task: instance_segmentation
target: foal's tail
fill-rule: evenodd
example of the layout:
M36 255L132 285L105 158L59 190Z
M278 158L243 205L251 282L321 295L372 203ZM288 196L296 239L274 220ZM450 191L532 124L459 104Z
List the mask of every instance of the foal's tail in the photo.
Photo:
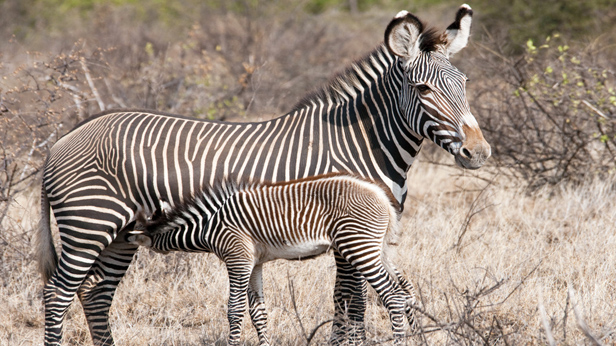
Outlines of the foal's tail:
M50 224L50 206L46 191L43 185L41 195L41 212L36 240L36 244L38 260L38 268L45 283L50 279L56 268L58 262L58 258L52 236Z

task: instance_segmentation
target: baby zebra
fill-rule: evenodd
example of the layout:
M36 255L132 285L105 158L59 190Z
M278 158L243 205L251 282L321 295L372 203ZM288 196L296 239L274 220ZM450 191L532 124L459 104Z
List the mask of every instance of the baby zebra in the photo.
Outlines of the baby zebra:
M300 180L276 183L221 183L219 188L202 191L182 205L170 209L158 219L150 220L141 217L142 233L129 235L126 240L164 252L175 250L195 252L213 252L226 264L230 283L228 318L230 326L229 345L239 345L243 317L248 297L251 320L257 331L260 345L269 345L266 328L267 316L264 305L262 286L262 264L277 259L304 259L314 257L334 248L337 255L336 264L350 265L364 276L377 293L390 314L396 343L402 343L404 335L405 314L412 328L415 324L412 306L415 302L415 294L412 286L385 257L384 246L386 237L394 235L398 227L398 214L395 200L388 189L358 177L334 173Z

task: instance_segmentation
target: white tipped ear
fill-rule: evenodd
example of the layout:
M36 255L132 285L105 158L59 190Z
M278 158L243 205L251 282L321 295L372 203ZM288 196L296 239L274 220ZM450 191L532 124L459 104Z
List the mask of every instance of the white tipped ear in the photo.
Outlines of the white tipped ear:
M419 19L406 11L401 11L395 16L386 29L384 38L386 46L391 53L409 61L413 60L419 53L419 38L423 30L423 26Z
M445 48L448 56L453 56L467 45L470 34L470 30L473 12L470 6L464 3L457 11L455 20L446 30L444 34L447 42Z

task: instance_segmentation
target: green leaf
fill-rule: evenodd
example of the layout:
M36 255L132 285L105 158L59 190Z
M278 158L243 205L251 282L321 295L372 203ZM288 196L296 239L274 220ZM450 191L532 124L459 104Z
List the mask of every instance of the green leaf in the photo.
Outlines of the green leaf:
M528 39L527 44L527 50L529 53L533 53L535 52L537 48L534 46L533 41L532 39Z
M147 42L144 48L147 55L151 58L154 56L154 51L153 46L151 42Z

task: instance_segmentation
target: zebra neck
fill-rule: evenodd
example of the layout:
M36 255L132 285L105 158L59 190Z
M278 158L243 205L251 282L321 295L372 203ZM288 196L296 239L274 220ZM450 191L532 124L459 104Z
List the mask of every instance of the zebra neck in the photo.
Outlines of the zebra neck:
M333 164L337 170L353 172L360 175L386 184L402 205L406 195L406 175L421 147L422 137L411 130L406 116L402 114L400 103L404 78L403 70L397 58L391 55L385 47L381 45L365 57L353 64L343 73L339 75L319 91L303 100L295 110L297 114L320 114L322 122L328 126L331 140L328 148L332 156Z

